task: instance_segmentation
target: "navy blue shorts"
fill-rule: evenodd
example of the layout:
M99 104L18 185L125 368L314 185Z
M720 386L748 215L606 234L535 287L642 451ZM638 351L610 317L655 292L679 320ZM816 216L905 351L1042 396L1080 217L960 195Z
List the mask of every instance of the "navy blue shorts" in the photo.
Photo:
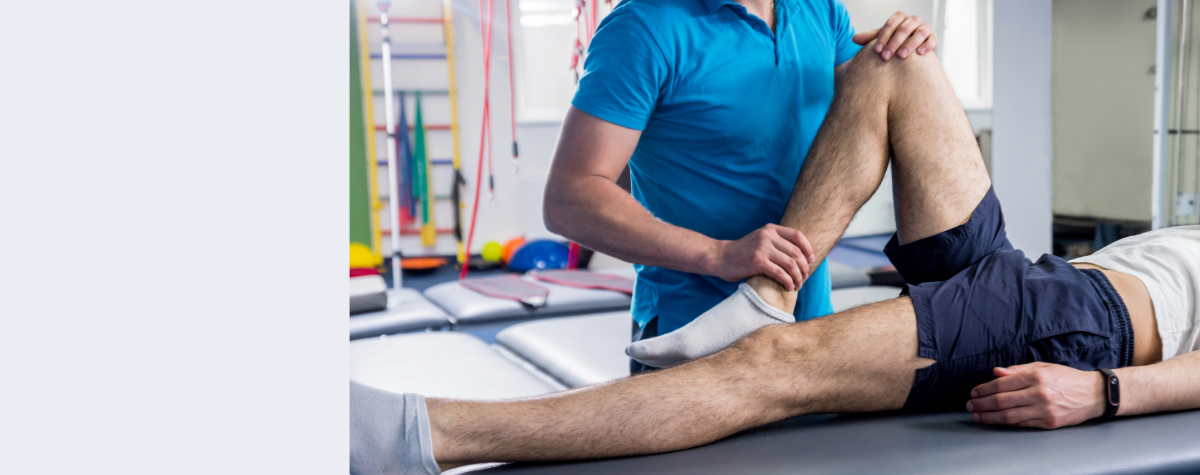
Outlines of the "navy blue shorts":
M1015 250L1006 237L1003 214L993 190L989 189L967 223L939 234L901 246L894 235L884 251L909 285L905 290L914 306L918 331L918 355L937 362L918 371L903 409L917 411L942 410L963 410L972 388L995 378L991 369L1038 361L1060 364L1083 370L1124 367L1132 364L1133 336L1129 315L1121 299L1101 271L1077 269L1063 259L1047 254L1032 264L1021 251Z

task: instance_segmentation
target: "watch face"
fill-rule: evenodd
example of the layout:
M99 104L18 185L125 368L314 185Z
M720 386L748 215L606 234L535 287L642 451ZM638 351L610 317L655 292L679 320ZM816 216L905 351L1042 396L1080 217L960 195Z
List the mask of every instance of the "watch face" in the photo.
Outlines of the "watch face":
M1115 375L1108 378L1108 386L1107 391L1109 402L1109 404L1114 406L1119 404L1120 402L1118 379Z

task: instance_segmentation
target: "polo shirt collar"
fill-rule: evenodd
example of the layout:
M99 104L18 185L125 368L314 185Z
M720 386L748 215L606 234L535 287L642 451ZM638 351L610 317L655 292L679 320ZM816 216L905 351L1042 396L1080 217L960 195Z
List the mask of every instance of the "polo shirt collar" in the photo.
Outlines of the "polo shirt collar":
M738 5L736 1L730 0L700 0L704 3L710 14L715 12L725 5L730 4Z
M710 14L715 12L725 5L734 5L745 10L740 4L733 0L700 0L706 7ZM784 4L788 0L780 0L776 2L777 4L777 9L779 4Z

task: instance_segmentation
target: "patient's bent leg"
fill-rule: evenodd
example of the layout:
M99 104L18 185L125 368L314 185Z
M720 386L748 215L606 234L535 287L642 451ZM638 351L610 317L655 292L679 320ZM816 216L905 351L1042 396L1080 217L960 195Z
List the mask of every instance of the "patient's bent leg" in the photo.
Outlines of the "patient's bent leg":
M542 397L500 402L477 402L427 398L435 456L439 463L459 464L493 461L529 461L592 458L674 451L707 443L753 427L804 413L859 412L902 408L917 369L933 363L917 356L917 330L911 300L905 297L869 305L817 320L763 327L722 352L678 367Z
M970 125L935 55L912 56L903 61L882 61L877 54L860 54L845 65L838 80L836 96L808 154L798 182L780 224L803 231L813 245L818 260L827 256L857 211L877 189L891 157L898 233L901 245L928 237L965 223L991 185ZM794 306L796 292L788 292L769 278L757 275L748 282L764 300L790 311Z
M935 55L913 56L901 61L884 61L868 47L841 68L834 100L807 158L780 225L802 230L813 244L818 262L829 253L857 211L876 190L883 179L891 155L899 239L901 244L931 236L965 223L991 185L970 125ZM631 357L648 364L671 365L716 352L758 326L780 321L768 312L747 305L739 292L675 332L631 344L626 351ZM787 292L769 277L754 276L747 283L760 300L790 315L795 307L796 291ZM739 314L729 312L727 308L748 309ZM739 329L742 333L733 335L727 328Z

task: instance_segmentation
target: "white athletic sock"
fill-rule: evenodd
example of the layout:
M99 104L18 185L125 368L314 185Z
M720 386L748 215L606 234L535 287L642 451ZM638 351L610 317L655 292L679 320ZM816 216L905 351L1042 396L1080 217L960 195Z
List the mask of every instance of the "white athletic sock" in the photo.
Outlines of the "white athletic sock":
M680 364L712 354L730 345L742 337L763 326L776 323L794 323L794 316L771 306L762 300L749 285L742 283L734 294L681 328L665 335L633 343L626 348L626 354L635 360L654 367L663 368Z
M401 475L436 475L441 473L433 457L430 427L426 405L423 396L415 394L396 394L350 381L350 409L349 470L352 475L376 474Z

